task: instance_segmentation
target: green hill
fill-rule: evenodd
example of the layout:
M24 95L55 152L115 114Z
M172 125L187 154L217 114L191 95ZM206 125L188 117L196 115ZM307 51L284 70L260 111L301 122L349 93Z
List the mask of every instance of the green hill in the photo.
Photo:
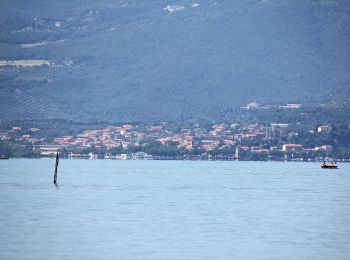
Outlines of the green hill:
M0 119L33 119L56 118L84 121L120 121L187 120L197 118L211 119L230 116L236 108L252 100L271 103L290 102L316 102L350 97L350 2L345 0L242 0L238 1L222 0L175 1L117 0L31 1L3 0L0 5ZM23 66L15 66L5 61L17 61ZM22 61L35 60L30 67ZM51 65L40 65L41 60Z

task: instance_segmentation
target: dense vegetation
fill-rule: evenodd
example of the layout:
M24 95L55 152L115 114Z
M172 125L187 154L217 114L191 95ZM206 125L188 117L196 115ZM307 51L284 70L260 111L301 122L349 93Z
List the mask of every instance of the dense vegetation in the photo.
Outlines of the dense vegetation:
M273 123L289 123L290 127L301 133L307 134L309 130L316 130L317 126L325 124L341 127L346 127L350 122L350 101L343 101L341 102L330 102L319 105L304 105L299 109L281 109L275 108L246 111L238 109L232 109L224 111L221 118L210 120L206 118L199 118L190 120L178 121L166 121L165 128L174 132L178 132L182 129L187 128L191 128L198 124L203 128L209 131L214 123L237 123L242 125L257 123L268 126ZM4 120L0 121L0 131L6 131L10 129L14 126L18 126L24 129L35 128L39 128L43 130L33 134L35 137L44 138L49 142L56 137L66 135L75 135L87 129L100 129L108 125L109 122L98 121L87 123L83 123L78 121L74 121L58 119L47 120L43 119L37 120L15 120ZM128 123L137 124L140 128L147 127L148 122L132 121L125 121L121 123ZM112 123L119 123L117 121Z
M299 102L320 103L324 101L350 98L349 80L350 76L350 26L350 3L343 0L321 1L266 1L256 0L242 1L220 0L198 1L182 0L172 1L172 8L184 7L170 13L168 7L170 1L120 0L31 1L5 0L0 2L0 60L49 60L52 66L16 67L2 65L0 76L0 119L62 119L89 122L164 121L222 120L228 118L242 105L254 99L264 103Z
M310 158L330 156L337 158L350 158L350 123L349 104L345 102L337 103L332 102L314 106L303 106L299 109L285 109L271 108L267 109L234 111L229 118L223 121L214 121L202 120L164 123L164 129L179 134L184 129L199 127L205 132L211 131L214 123L222 123L229 125L236 123L242 127L257 123L263 126L269 126L273 123L289 123L288 131L296 134L290 135L286 134L279 139L274 139L266 141L256 140L241 145L260 146L268 148L272 146L280 147L285 143L302 144L304 148L312 148L327 145L333 146L332 151L312 151L298 153L301 158ZM24 134L28 134L39 139L43 138L45 144L53 143L54 138L67 135L75 136L87 129L101 129L107 126L107 122L85 123L63 120L8 120L0 122L0 133L10 132L13 126L21 127L22 131L12 133L10 140L0 142L0 154L12 157L39 157L39 151L34 149L33 145L27 142L19 142L15 140ZM76 148L74 152L83 154L94 153L102 156L107 152L113 154L143 152L156 156L176 157L201 155L206 151L198 149L188 150L178 146L178 142L168 142L163 144L152 139L146 139L138 146L120 147L109 150L99 147ZM219 159L232 159L235 151L234 147L210 150L207 154ZM242 158L256 160L267 159L267 154L250 153L242 151ZM333 130L329 133L318 134L316 129L321 125L331 125ZM136 125L140 131L147 131L150 125L142 122L128 122ZM285 154L280 151L276 151L268 154L273 157L282 158ZM70 151L64 149L62 153L67 156ZM33 132L29 128L38 128L41 130ZM235 133L242 133L237 129Z

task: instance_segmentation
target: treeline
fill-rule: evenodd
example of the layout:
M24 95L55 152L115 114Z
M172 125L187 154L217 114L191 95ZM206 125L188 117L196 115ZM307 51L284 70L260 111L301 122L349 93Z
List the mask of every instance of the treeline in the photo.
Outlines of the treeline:
M21 143L21 144L3 140L0 140L0 154L1 158L2 156L14 158L22 158L20 157L27 158L36 158L40 157L40 153L39 151L34 149L32 144L28 143Z
M22 128L21 134L29 134L35 137L41 138L45 138L45 142L51 142L57 137L66 135L70 135L74 136L82 132L87 129L100 129L106 126L107 124L102 122L90 123L84 123L66 120L58 119L46 120L6 120L0 121L0 132L4 132L10 130L13 126L17 126ZM29 128L39 128L40 130L35 132L31 132Z
M258 123L262 125L269 126L273 123L289 123L289 129L296 130L302 134L300 138L306 139L310 138L309 130L317 131L317 126L326 124L333 126L333 134L339 137L340 144L349 139L348 134L348 124L350 124L350 103L340 103L334 104L330 103L325 105L313 105L305 106L299 109L279 109L275 108L247 111L241 111L238 109L229 110L231 115L225 115L226 119L222 120L218 118L214 120L206 119L201 119L200 115L195 119L166 122L164 128L171 131L178 133L183 129L188 128L200 127L207 131L211 130L213 124L220 123L227 123L225 124L237 123L241 125L253 124ZM85 122L85 123L74 120L52 119L46 120L3 120L0 123L0 131L6 131L10 129L14 126L19 126L23 129L28 129L32 127L40 128L42 130L35 133L35 136L42 137L51 140L56 137L66 135L76 135L87 129L100 129L110 124L122 123L120 122L99 121ZM146 128L151 125L156 125L160 121L145 122L123 121L125 123L137 124L139 129ZM228 113L228 111L223 111L223 114Z
M164 144L158 141L152 140L144 140L140 146L130 146L126 148L121 147L113 148L108 150L105 148L88 147L74 150L73 151L65 150L62 151L65 156L68 156L70 152L78 153L83 154L93 153L102 156L108 153L115 155L118 154L131 154L139 152L144 152L150 155L157 156L161 156L174 157L188 155L199 155L205 152L203 149L197 149L189 150L183 147L177 147L178 143L174 142L168 142Z
M221 160L231 160L235 158L235 147L227 147L223 149L217 149L206 152L204 149L195 149L189 150L182 147L177 147L177 143L172 143L172 142L163 144L157 141L144 141L143 144L139 146L130 146L127 148L118 147L113 149L90 147L71 149L66 149L64 148L60 150L61 156L67 158L71 152L78 154L86 155L90 153L96 154L100 159L107 153L114 155L121 154L132 154L138 152L144 152L153 156L163 156L169 158L195 158L207 159L209 158ZM259 153L251 151L240 151L239 158L241 160L251 160L255 161L268 160L280 160L297 158L306 160L311 159L328 157L338 159L350 159L350 148L339 147L327 152L322 150L314 151L291 151L287 152L277 151L270 151L267 153ZM40 158L40 150L35 148L31 143L15 143L8 141L0 140L0 156L4 156L14 158Z
M316 128L314 133L309 132L311 131L303 130L298 132L298 135L294 136L291 138L286 137L283 141L288 141L294 143L298 143L302 144L307 148L311 148L324 145L330 145L334 148L345 149L350 149L350 129L348 125L344 124L338 125L332 125L332 131L329 133L317 133Z
M297 130L308 130L312 129L316 130L317 126L325 124L340 126L350 122L350 101L340 101L336 103L328 103L321 105L304 105L298 109L279 109L275 108L243 111L240 111L239 116L236 117L239 122L245 122L258 123L268 125L272 123L289 123Z

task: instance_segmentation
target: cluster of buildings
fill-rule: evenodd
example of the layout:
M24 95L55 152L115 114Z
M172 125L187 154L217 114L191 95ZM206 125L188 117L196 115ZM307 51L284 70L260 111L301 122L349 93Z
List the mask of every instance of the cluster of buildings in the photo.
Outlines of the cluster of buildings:
M35 133L41 130L41 129L33 127L34 128L23 129L22 127L18 126L13 126L12 128L8 130L4 130L0 131L0 140L10 141L11 140L18 142L26 142L34 144L39 144L45 141L45 138L42 138L36 137Z
M290 103L283 105L263 105L255 101L254 101L250 103L249 103L245 106L240 108L242 112L242 110L252 110L269 109L297 109L301 108L301 104L291 103Z
M167 129L166 123L144 127L146 126L129 125L115 126L109 126L100 130L87 130L76 136L64 136L56 138L55 141L56 145L75 147L73 146L86 147L105 148L108 150L119 147L125 149L131 146L139 146L150 140L159 142L164 145L169 144L175 145L179 148L183 147L188 150L197 149L201 149L208 151L220 148L232 147L234 143L235 128L237 125L226 126L222 124L217 125L213 125L212 129L208 131L198 126L193 128L186 128L175 132Z
M38 128L23 129L15 125L9 130L0 132L0 139L31 143L36 151L43 157L52 156L59 151L65 150L69 158L83 158L98 159L96 158L128 160L170 159L165 156L155 156L146 152L133 152L128 149L132 147L142 147L149 142L156 142L160 145L170 145L177 148L182 148L189 152L198 151L192 158L185 155L173 159L187 158L204 159L240 159L246 156L259 155L276 159L275 157L288 154L308 153L324 151L328 153L334 148L328 144L316 147L306 147L302 144L293 142L293 138L298 136L299 132L291 129L288 124L278 123L269 125L253 124L215 124L208 127L197 125L187 128L172 130L166 122L154 125L139 125L133 124L111 125L101 129L86 130L77 135L70 135L56 137L53 142L47 143L44 138L34 137L42 130ZM332 126L322 125L317 127L313 134L329 134L332 130ZM103 153L96 152L103 151Z

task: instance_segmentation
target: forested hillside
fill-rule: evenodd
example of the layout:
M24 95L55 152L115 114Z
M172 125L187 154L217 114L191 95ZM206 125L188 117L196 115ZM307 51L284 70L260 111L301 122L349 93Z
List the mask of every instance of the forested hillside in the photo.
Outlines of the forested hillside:
M153 1L139 0L45 0L1 0L0 5L0 119L49 119L56 118L86 122L106 121L117 122L128 121L179 120L226 118L240 106L252 100L268 103L297 102L302 103L317 103L331 100L346 99L350 98L350 2L346 0L195 0Z

